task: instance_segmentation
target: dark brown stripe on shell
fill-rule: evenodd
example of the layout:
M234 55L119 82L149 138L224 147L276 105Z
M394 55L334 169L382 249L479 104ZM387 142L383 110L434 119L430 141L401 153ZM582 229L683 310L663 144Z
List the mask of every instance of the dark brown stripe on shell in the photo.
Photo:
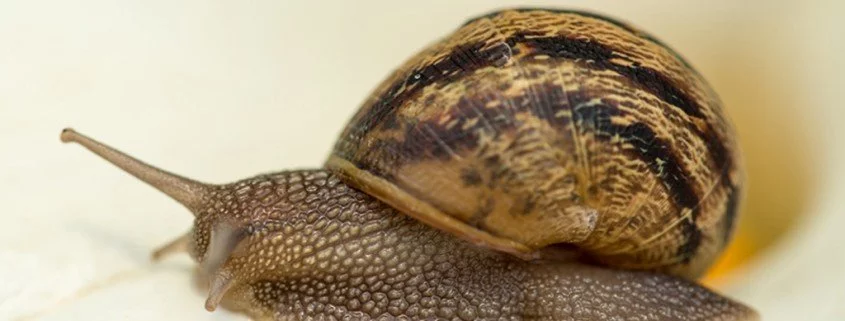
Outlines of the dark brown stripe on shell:
M701 243L702 232L696 224L700 199L692 185L692 181L682 166L680 161L668 142L658 137L650 127L642 123L633 123L629 125L620 125L612 123L611 118L621 116L621 112L617 107L604 103L586 105L587 97L582 94L570 94L572 106L584 106L573 110L573 121L581 123L583 130L591 130L599 140L608 141L617 134L625 142L635 147L627 151L646 163L653 174L659 177L671 196L671 198L680 211L691 209L690 219L681 222L681 230L685 240L678 250L678 254L686 264L695 255ZM662 164L655 160L662 159Z
M618 54L611 48L596 42L585 39L576 39L565 37L551 37L527 38L528 34L516 34L511 41L515 43L523 43L534 49L530 54L539 55L546 55L550 57L569 59L583 62L590 66L614 71L626 78L631 82L664 101L679 108L688 115L699 118L704 118L700 107L696 101L677 86L672 80L656 70L638 65L632 61L630 66L611 62L611 59L625 60L626 58Z
M688 264L698 251L702 241L702 232L695 222L690 220L686 220L681 223L681 231L684 238L684 243L677 249L677 256L681 258L681 263ZM697 213L697 209L693 209L693 213Z
M494 46L490 48L484 48L485 43L481 42L458 46L445 58L434 63L408 73L407 78L400 79L389 87L387 91L380 96L367 114L363 116L355 130L357 137L362 137L381 124L388 129L398 129L398 122L396 112L397 108L404 105L406 101L416 96L424 88L437 82L449 82L454 81L481 68L501 63L501 59L506 53L502 51L507 48L500 46Z
M461 26L465 26L482 19L486 19L493 18L507 11L513 11L522 13L539 12L549 12L559 14L572 14L595 19L607 22L628 32L641 38L649 41L662 47L668 51L685 66L695 73L698 73L685 58L672 48L650 34L635 28L628 23L608 16L588 11L567 9L549 8L516 8L502 9L472 18Z
M610 141L614 135L618 135L622 141L632 145L633 149L627 150L647 164L652 172L660 177L663 183L669 191L675 204L684 208L695 208L699 203L699 198L691 184L689 176L684 170L679 159L672 150L671 145L663 139L659 138L653 130L645 124L639 122L628 125L620 125L612 123L611 118L623 116L617 107L604 103L585 105L578 101L579 95L570 95L574 106L573 113L574 121L581 123L583 130L591 130L599 140ZM657 159L662 160L663 164L657 163Z
M723 218L724 222L724 229L723 240L725 244L731 239L737 215L739 208L739 201L741 194L740 190L735 186L731 186L728 190L728 198L725 211L725 214Z
M718 136L710 125L708 124L705 133L699 133L701 138L707 147L714 165L721 170L719 170L720 177L718 178L723 186L731 186L732 182L728 176L731 170L734 166L730 153L724 144L723 139Z
M423 158L428 156L447 161L452 157L449 151L462 151L477 148L480 131L484 131L495 136L499 135L514 128L515 123L499 116L502 109L488 108L479 108L489 102L498 100L499 96L485 95L478 96L465 96L460 98L457 104L448 109L448 118L459 120L457 124L450 127L439 123L435 120L420 121L414 124L407 124L404 140L397 150L410 161ZM477 116L486 120L477 122L472 127L464 128L465 122L469 120L468 116ZM495 132L490 132L487 127L494 128Z
M452 151L460 152L478 147L479 134L483 131L495 137L509 131L513 130L515 124L507 119L499 116L500 109L477 107L483 106L489 101L497 100L500 96L486 95L461 97L457 104L448 109L450 119L455 119L460 121L452 126L447 126L435 120L428 120L413 122L406 121L404 125L404 132L400 136L405 139L387 138L373 140L370 149L380 151L366 155L371 159L367 162L356 162L359 168L388 179L392 178L393 174L390 170L399 168L406 163L412 163L417 160L433 158L447 161L453 157ZM473 116L482 118L486 121L479 121L469 128L465 128L465 123ZM485 161L485 167L498 167L498 159L490 158ZM467 183L474 183L471 178ZM494 128L493 133L488 128Z

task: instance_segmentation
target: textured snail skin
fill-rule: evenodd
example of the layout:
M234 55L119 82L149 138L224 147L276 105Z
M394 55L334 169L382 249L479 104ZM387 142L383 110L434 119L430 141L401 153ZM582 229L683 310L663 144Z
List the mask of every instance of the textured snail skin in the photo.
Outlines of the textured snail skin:
M324 169L282 172L259 176L224 185L205 184L154 167L68 128L61 133L61 141L77 143L168 195L188 208L195 217L194 229L152 253L154 259L186 250L199 265L197 281L209 291L206 308L212 312L220 305L246 314L257 320L550 320L757 320L753 310L680 277L644 271L627 271L583 264L578 256L552 261L527 261L506 253L475 245L444 231L432 228L342 181L337 174Z
M323 170L285 172L261 176L218 188L208 196L208 207L199 209L192 237L192 255L201 262L215 226L224 222L247 232L241 242L242 249L228 260L216 273L232 275L236 280L223 299L223 306L244 312L258 320L347 320L396 319L417 320L751 320L756 316L751 310L691 282L676 277L646 272L627 272L569 262L528 262L509 255L475 246L445 232L431 228L393 209L380 201L345 184L334 175Z
M542 256L538 251L554 244L567 244L608 266L661 271L693 279L701 275L729 242L743 188L743 170L733 131L719 101L704 79L671 49L631 26L589 13L526 9L498 11L470 21L457 31L411 58L372 94L342 133L326 168L343 173L348 182L420 221L473 242L528 258Z

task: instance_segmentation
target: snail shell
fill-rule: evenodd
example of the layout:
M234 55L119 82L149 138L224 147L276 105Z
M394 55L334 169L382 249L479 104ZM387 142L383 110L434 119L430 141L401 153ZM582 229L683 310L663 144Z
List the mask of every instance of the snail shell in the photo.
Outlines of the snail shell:
M342 174L347 183L432 226L473 242L525 257L542 257L542 249L573 248L590 259L608 265L637 269L654 269L688 277L698 277L711 263L730 238L743 185L741 162L732 128L718 98L702 77L679 55L653 37L627 24L584 12L523 9L501 11L473 19L451 35L416 54L377 88L343 131L326 166Z

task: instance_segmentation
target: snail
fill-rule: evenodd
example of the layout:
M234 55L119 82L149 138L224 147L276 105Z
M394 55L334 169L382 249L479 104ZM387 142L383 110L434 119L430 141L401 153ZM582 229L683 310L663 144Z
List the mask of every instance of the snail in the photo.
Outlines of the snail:
M196 221L191 231L153 252L155 260L176 252L188 252L199 264L196 275L209 286L206 307L210 312L221 306L244 313L257 320L369 320L374 319L441 320L756 320L754 310L694 283L729 242L743 191L742 161L733 129L714 91L683 58L655 38L627 24L603 16L577 11L538 9L506 9L472 19L449 36L419 52L384 81L364 103L343 130L323 169L277 171L221 185L203 183L160 170L71 129L62 130L61 141L78 143L173 198L192 212Z

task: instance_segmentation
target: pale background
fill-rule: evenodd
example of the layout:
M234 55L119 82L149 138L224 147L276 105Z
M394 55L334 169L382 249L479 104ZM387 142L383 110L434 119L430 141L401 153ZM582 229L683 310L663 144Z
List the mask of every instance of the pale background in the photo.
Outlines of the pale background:
M834 1L545 1L310 2L256 1L1 1L0 7L0 320L239 320L222 310L209 315L203 308L204 295L191 288L189 259L180 256L155 265L148 261L149 250L187 230L192 217L176 203L78 147L59 144L60 129L68 125L164 168L208 182L227 182L269 170L320 166L343 125L371 89L393 68L419 48L452 30L468 18L502 6L552 6L588 9L621 18L650 31L686 56L719 92L737 124L748 162L751 188L741 229L745 244L762 249L743 266L711 283L721 291L759 309L766 320L845 320L845 135L841 127L845 117L842 94L845 89L845 19L845 3Z

